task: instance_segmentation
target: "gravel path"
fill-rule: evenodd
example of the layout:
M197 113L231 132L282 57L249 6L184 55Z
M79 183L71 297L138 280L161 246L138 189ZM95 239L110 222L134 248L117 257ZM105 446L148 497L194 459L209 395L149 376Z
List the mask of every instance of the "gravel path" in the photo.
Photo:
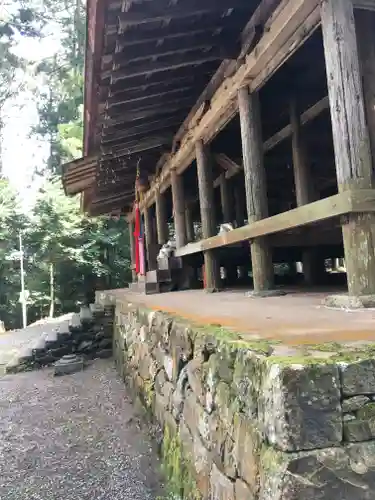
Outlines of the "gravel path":
M8 375L0 378L0 500L155 500L160 494L160 465L149 439L139 426L139 421L127 395L125 386L117 377L111 360L98 360L83 372L68 376L54 378L50 369L15 375Z

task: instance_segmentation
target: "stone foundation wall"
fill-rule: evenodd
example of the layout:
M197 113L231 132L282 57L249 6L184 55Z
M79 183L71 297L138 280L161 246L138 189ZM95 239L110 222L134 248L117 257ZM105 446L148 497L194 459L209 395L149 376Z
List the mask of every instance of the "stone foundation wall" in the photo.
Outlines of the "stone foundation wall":
M175 498L227 500L333 500L369 500L375 497L375 359L361 361L349 357L348 353L331 356L319 351L321 358L310 354L298 355L291 350L284 354L285 347L259 342L244 342L239 336L216 326L201 327L189 325L180 319L129 304L124 300L116 303L114 353L119 371L163 429L163 462ZM111 295L97 294L99 303L111 300ZM357 352L356 359L366 355Z

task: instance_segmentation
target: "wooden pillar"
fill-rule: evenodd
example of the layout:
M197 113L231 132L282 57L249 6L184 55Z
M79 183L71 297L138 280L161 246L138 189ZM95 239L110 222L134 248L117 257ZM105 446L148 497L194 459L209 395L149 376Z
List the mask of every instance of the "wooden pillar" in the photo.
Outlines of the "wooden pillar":
M214 194L212 165L210 160L207 146L205 146L201 140L196 143L196 157L199 193L200 210L201 214L202 234L203 238L205 239L215 235L216 231L214 199ZM205 269L206 291L213 292L220 290L220 273L219 264L214 251L204 251L204 263Z
M148 271L157 269L156 267L155 243L153 236L154 234L153 227L153 223L152 216L150 208L145 208L143 212L144 218L144 222L146 246L145 245L146 251L147 269Z
M187 203L185 209L185 214L186 232L187 242L193 242L195 239L194 222L192 216L192 208Z
M136 261L135 249L134 232L134 226L133 221L128 220L128 226L130 245L131 268L132 272L132 281L134 284L137 280L137 276L135 267Z
M241 129L244 173L245 177L246 201L247 211L249 224L267 217L268 216L267 193L265 173L263 161L263 144L261 134L261 121L260 114L259 99L257 94L249 94L248 88L244 87L238 91L238 101ZM268 242L266 238L257 238L251 242L251 254L254 289L254 294L261 294L273 288L274 282L274 277L271 251Z
M317 200L317 195L314 188L313 179L307 155L300 118L300 113L295 99L291 99L290 108L290 119L292 131L292 150L294 174L295 187L297 206L299 207ZM324 260L317 253L314 249L304 250L302 258L304 279L307 284L312 285L317 284L325 271Z
M372 165L374 174L375 164L375 12L368 10L358 9L355 14L357 38L358 44L360 63L360 67L362 78L364 95L365 111L369 133L373 164ZM373 176L372 182L374 186L374 175Z
M369 135L365 115L365 108L359 61L352 0L323 0L321 8L322 27L328 82L328 85L338 186L340 192L350 189L366 189L372 187L372 162ZM355 213L346 217L342 226L349 296L375 296L375 252L374 243L375 213Z
M183 180L181 176L177 174L176 170L172 170L171 173L172 198L173 202L173 212L175 228L176 247L180 248L186 245L186 232L185 209L185 202Z
M229 180L227 180L224 173L220 177L220 193L222 212L223 217L222 222L224 223L228 223L232 222L232 209L231 198L230 185Z
M169 235L165 202L165 195L157 191L156 196L156 215L157 237L157 241L159 245L164 245L168 241Z

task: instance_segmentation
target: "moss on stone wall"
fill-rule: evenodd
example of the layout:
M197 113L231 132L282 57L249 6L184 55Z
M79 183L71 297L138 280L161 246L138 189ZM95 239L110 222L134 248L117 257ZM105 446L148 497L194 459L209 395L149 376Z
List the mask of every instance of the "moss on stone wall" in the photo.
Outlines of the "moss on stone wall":
M162 451L162 461L163 471L167 479L167 483L168 493L171 498L179 498L189 500L201 500L202 498L192 474L192 466L186 458L185 458L181 442L177 433L175 435L169 426L165 424Z

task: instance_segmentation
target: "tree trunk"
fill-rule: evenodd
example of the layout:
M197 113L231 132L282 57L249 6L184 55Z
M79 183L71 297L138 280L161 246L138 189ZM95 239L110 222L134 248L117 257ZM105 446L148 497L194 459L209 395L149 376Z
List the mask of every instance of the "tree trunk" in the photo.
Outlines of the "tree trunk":
M54 317L55 294L54 283L54 264L50 263L49 267L50 273L50 306L49 317L52 318Z

